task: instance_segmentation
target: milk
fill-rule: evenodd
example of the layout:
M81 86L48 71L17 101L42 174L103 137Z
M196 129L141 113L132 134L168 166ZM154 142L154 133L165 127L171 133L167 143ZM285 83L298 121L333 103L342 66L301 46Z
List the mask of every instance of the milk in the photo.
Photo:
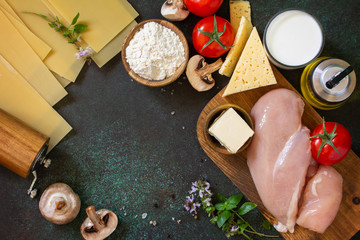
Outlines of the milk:
M285 68L292 68L301 67L309 63L319 55L322 49L324 39L322 29L319 23L308 13L298 10L290 10L283 12L274 17L268 25L265 31L264 40L265 47L270 59L277 66Z

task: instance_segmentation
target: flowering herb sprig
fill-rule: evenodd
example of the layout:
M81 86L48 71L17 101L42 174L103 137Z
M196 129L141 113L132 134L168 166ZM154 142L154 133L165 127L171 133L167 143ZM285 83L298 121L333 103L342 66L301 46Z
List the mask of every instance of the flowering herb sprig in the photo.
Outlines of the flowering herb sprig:
M217 202L215 205L212 200L213 194L210 189L210 184L206 181L199 180L192 183L191 189L189 192L190 196L187 196L184 205L184 209L192 214L197 218L197 212L200 207L207 212L209 217L211 217L210 222L215 224L225 232L227 237L238 235L242 235L248 239L252 239L247 233L255 234L261 237L279 237L264 234L257 232L242 216L258 206L254 203L250 202L246 202L241 205L239 205L243 197L243 194L235 194L228 198L226 198L220 194L217 194ZM263 220L263 227L266 229L270 229L271 225L267 220Z
M83 59L89 62L90 64L91 60L91 56L93 53L92 49L90 47L86 47L84 50L78 43L82 41L81 40L80 36L87 28L88 26L84 24L77 23L78 19L80 15L79 13L74 17L70 25L67 27L61 23L61 22L57 16L51 18L45 15L26 11L25 13L35 14L35 15L39 16L48 21L49 26L55 30L55 31L60 33L64 36L63 37L67 39L68 43L73 44L76 46L79 51L79 52L75 54L78 60Z

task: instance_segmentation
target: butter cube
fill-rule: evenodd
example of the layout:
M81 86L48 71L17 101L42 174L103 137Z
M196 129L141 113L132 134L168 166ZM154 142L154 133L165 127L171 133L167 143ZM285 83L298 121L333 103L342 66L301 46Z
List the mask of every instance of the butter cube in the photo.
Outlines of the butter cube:
M228 151L232 153L236 153L246 142L249 138L253 136L254 132L249 126L242 118L233 108L230 108L224 112L211 126L208 130L209 134L215 137Z

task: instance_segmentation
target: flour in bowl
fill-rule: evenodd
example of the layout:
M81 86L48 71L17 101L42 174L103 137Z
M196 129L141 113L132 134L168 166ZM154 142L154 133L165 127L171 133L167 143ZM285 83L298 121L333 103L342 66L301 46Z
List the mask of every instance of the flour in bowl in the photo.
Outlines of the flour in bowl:
M146 79L153 80L162 80L169 77L174 74L176 70L185 60L185 52L184 47L180 40L179 36L171 30L155 22L149 22L144 25L134 36L126 49L126 60L133 71L140 76Z

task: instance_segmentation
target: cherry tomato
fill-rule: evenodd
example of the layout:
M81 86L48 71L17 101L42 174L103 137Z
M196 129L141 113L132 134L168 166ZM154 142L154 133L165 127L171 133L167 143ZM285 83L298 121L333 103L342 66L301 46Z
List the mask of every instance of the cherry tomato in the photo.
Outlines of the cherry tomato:
M203 17L209 16L215 13L220 7L223 1L224 0L185 0L184 2L189 11L194 14L198 16Z
M348 153L351 147L351 137L349 131L342 125L338 123L332 122L323 122L323 124L316 127L313 131L311 135L311 150L312 156L315 160L321 164L326 165L331 165L337 163L343 159Z
M209 16L199 21L195 26L193 30L192 37L193 45L196 51L202 56L212 58L216 58L220 56L229 51L234 41L235 35L234 31L229 22L225 19L221 17L215 16ZM225 32L222 34L223 30Z

